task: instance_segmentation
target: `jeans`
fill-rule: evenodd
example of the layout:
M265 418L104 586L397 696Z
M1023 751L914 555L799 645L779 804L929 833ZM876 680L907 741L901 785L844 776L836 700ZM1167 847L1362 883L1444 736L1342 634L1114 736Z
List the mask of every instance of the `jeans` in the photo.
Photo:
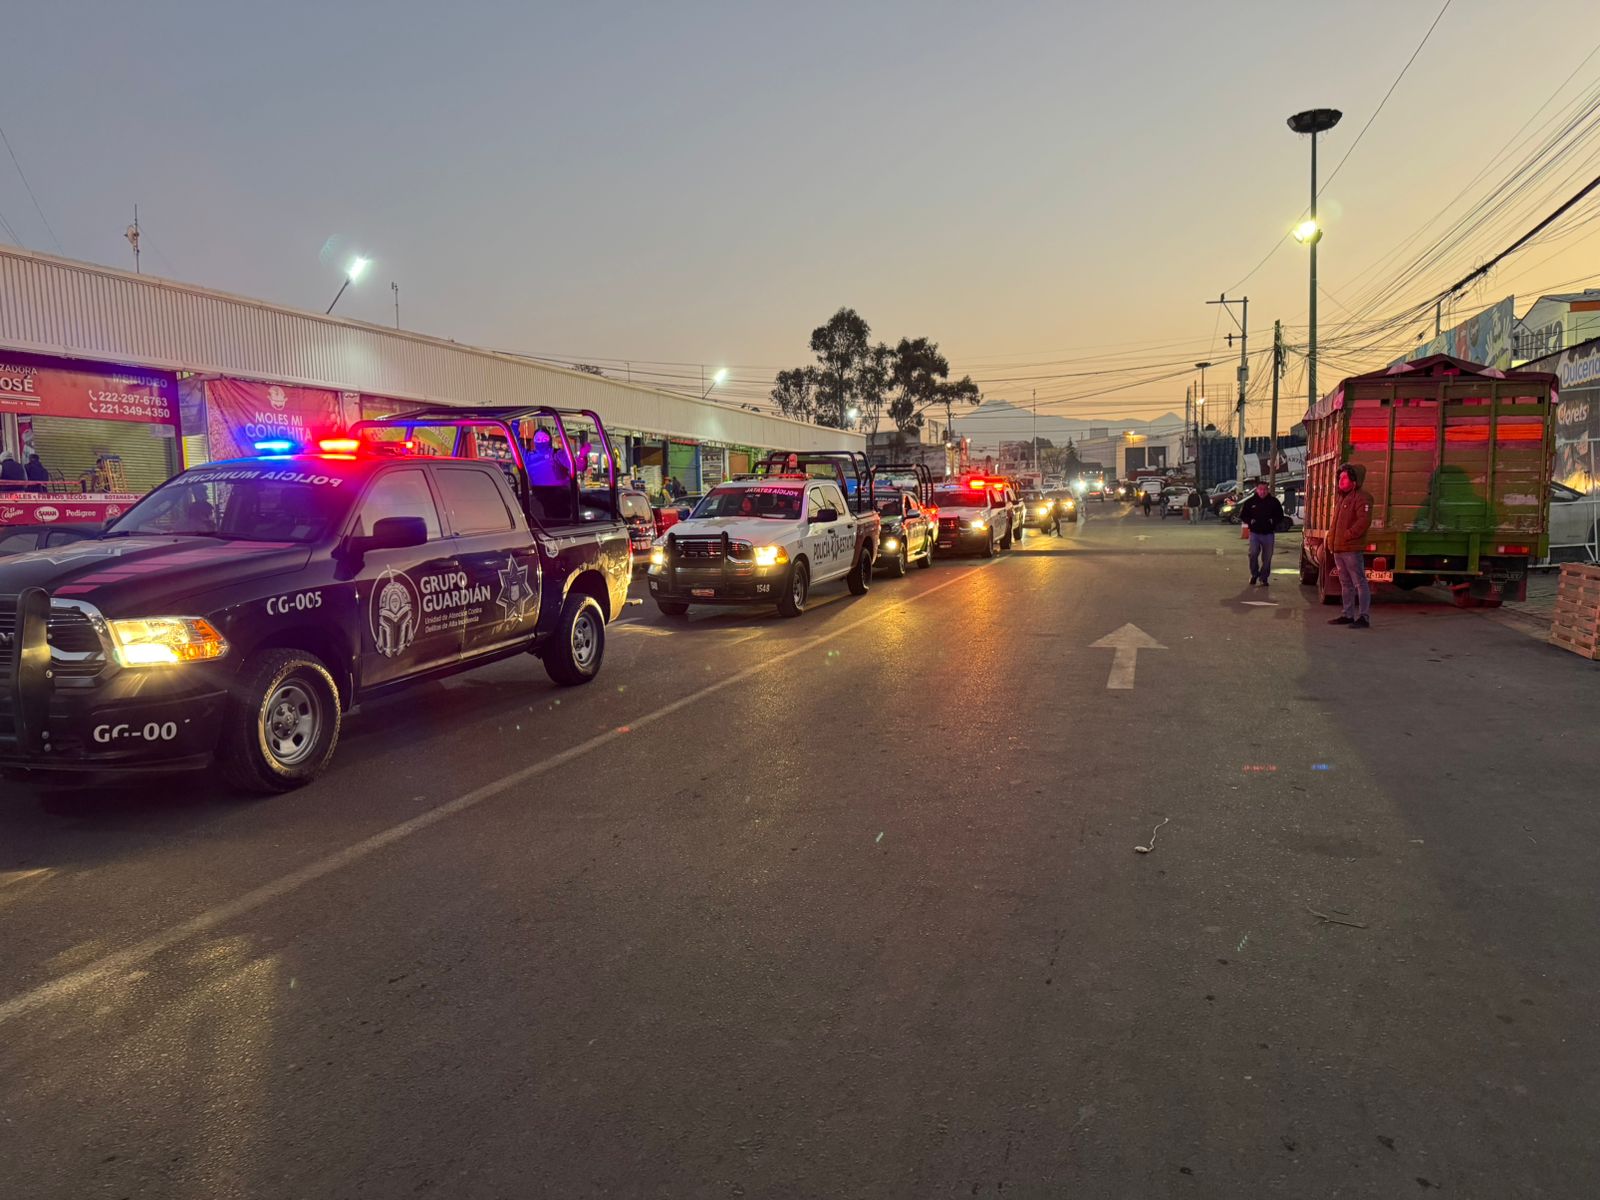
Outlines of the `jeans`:
M1354 618L1369 618L1371 594L1362 551L1351 552L1335 552L1333 556L1338 570L1341 592L1343 615Z
M1259 579L1265 581L1271 573L1275 542L1275 533L1259 534L1252 531L1249 535L1249 559L1252 581Z

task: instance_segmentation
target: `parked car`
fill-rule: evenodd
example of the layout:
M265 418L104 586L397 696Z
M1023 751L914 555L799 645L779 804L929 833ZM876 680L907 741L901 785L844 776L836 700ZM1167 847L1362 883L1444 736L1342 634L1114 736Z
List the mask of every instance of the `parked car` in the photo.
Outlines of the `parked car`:
M659 610L667 616L683 616L692 604L774 605L783 617L801 615L813 585L844 578L852 594L863 595L870 589L883 521L869 503L864 455L853 452L778 455L764 476L743 477L724 482L708 492L689 519L678 522L652 548L647 584ZM818 467L832 469L832 479L810 473ZM845 498L847 489L859 498L853 503Z
M1550 561L1595 561L1598 553L1596 523L1600 516L1600 496L1590 496L1559 482L1552 481L1551 488L1549 518Z
M0 556L22 553L32 550L65 545L97 536L103 530L101 525L82 523L66 524L43 524L8 526L0 526Z
M1180 485L1165 487L1160 494L1159 503L1163 520L1169 516L1185 517L1188 505L1188 498L1193 489L1188 485Z
M984 557L993 557L998 549L1009 549L1013 543L1013 510L1001 487L997 487L992 480L973 478L956 483L948 481L935 489L934 499L939 508L939 529L938 548L941 554L977 549Z
M873 467L868 478L869 491L882 522L877 562L890 574L903 577L910 562L915 560L922 569L932 567L938 536L938 510L932 503L934 489L931 474L923 463L881 464Z

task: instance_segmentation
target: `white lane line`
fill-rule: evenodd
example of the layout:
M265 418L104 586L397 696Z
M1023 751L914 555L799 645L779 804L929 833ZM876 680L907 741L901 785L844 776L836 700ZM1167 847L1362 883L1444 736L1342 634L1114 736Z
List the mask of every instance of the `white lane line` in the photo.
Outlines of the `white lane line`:
M773 665L802 654L903 607L950 587L993 565L989 563L971 568L912 596L906 597L762 660L616 728L475 789L422 814L369 837L83 967L0 1002L0 1025L139 965L196 935L204 934L315 881L358 862L391 845L531 779L539 777L758 674L767 673Z

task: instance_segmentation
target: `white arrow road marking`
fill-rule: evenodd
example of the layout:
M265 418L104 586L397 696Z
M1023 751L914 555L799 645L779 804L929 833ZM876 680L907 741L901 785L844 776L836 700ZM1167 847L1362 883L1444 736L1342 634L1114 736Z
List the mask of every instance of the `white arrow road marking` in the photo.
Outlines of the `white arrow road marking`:
M1090 648L1112 648L1115 652L1106 687L1110 689L1133 689L1137 654L1140 649L1167 649L1133 624L1126 624L1092 644Z
M1242 601L1241 603L1247 606L1255 606L1259 607L1268 606L1278 606L1276 602L1254 601Z

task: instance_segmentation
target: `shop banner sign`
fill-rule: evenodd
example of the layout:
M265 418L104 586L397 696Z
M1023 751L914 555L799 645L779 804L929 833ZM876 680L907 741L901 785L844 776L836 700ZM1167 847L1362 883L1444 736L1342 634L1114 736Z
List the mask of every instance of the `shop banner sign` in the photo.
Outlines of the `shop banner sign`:
M28 416L83 418L166 425L178 423L174 379L157 374L107 368L104 372L39 366L0 355L0 412Z
M62 523L101 523L119 516L140 499L137 495L105 495L85 499L71 494L43 495L20 493L16 494L0 494L0 525L20 525Z
M209 443L213 460L253 455L256 442L284 439L303 447L344 428L343 397L339 391L222 378L206 380L206 395L209 412Z

